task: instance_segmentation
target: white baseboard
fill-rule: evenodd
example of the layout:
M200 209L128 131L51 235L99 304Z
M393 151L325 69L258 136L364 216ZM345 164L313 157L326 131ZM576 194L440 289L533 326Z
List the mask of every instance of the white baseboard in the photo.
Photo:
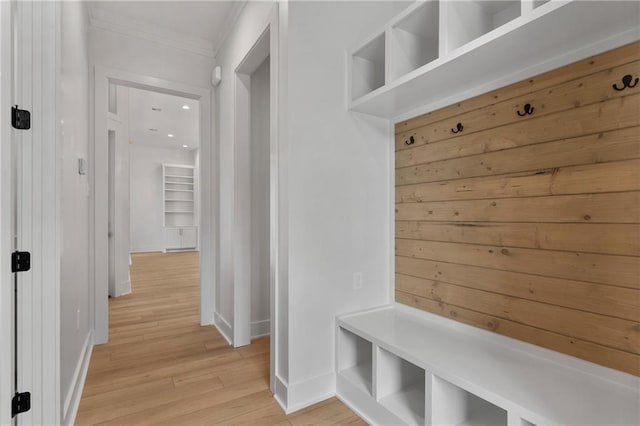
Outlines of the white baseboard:
M329 373L313 378L292 384L286 384L280 378L276 377L276 390L275 399L281 406L287 415L292 413L335 396L336 392L336 376L334 372Z
M93 348L92 332L89 332L86 338L81 355L73 375L72 385L64 400L63 413L63 425L74 425L87 375Z
M233 345L233 339L230 337L233 336L233 330L230 324L220 315L216 312L214 315L214 325L216 328L229 344L229 345Z
M250 324L251 329L251 339L270 335L270 320L264 320L262 321L255 321Z

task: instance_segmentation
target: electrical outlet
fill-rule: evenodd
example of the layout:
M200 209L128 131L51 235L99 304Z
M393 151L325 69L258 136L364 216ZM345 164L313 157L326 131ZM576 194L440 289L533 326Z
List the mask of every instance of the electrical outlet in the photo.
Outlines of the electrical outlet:
M353 275L353 288L354 290L358 290L362 288L363 282L363 277L362 272L355 272Z

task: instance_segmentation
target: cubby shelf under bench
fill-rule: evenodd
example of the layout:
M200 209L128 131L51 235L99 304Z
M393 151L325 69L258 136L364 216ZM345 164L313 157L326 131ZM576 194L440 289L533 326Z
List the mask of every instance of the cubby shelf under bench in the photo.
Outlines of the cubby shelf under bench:
M501 336L497 336L432 314L418 313L399 304L337 317L336 385L338 397L371 424L389 425L410 424L430 425L519 426L543 425L640 425L640 379L560 354L547 355L545 350Z

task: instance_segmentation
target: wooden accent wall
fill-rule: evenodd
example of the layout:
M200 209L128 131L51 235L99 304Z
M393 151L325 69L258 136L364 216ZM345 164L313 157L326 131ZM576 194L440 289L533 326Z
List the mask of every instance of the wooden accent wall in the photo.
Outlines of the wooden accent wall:
M640 84L621 90L624 76L631 75L630 87L640 78L640 43L634 43L413 119L396 124L396 211L396 301L453 319L635 375L640 375ZM532 114L526 114L525 104L533 106Z

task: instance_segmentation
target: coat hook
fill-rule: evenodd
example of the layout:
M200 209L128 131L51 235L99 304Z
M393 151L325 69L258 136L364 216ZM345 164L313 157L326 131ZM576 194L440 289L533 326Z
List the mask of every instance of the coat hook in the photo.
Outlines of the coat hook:
M616 83L611 86L617 91L621 91L627 88L632 88L636 87L640 79L636 77L634 81L632 75L628 74L622 77L622 86L623 87L619 88ZM633 80L633 85L632 83Z
M517 111L517 114L522 117L526 115L531 115L534 111L534 107L530 104L528 103L524 105L524 112Z
M414 136L411 136L408 141L407 139L405 142L406 145L410 145L414 144L415 141Z
M456 129L451 128L451 132L455 134L462 132L464 127L463 127L462 123L457 123L456 128Z

